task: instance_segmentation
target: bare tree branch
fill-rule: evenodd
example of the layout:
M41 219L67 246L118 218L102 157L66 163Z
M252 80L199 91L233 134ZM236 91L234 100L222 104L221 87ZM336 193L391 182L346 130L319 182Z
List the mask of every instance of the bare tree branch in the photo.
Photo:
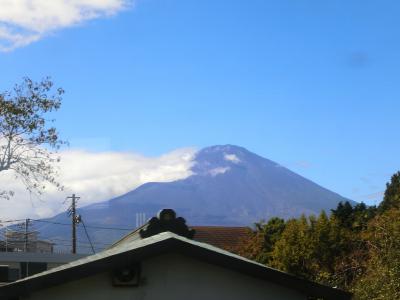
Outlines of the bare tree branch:
M54 156L57 151L65 142L59 139L58 132L54 127L50 126L54 121L53 119L46 119L45 116L60 108L62 97L64 90L60 88L54 90L52 81L48 77L39 82L35 82L28 78L24 78L22 83L17 85L11 90L0 94L0 172L8 170L13 171L15 176L22 181L28 191L39 194L43 193L46 183L50 183L60 189L62 188L61 184L56 180L57 174L54 164L59 161L59 158ZM9 198L13 195L12 191L0 191L0 198Z

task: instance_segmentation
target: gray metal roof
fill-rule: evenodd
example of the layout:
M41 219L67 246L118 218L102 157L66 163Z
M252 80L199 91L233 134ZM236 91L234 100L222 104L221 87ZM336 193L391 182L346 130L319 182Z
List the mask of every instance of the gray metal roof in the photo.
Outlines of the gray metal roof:
M161 254L175 252L217 265L238 271L242 273L261 278L272 282L299 290L310 296L319 297L330 300L351 299L351 294L343 291L301 279L291 275L258 263L205 243L194 241L170 232L164 232L144 239L126 239L110 248L94 255L88 256L52 269L17 281L6 285L0 288L0 297L10 296L15 296L25 292L29 293L34 290L44 288L56 284L61 284L82 277L88 276L117 267L120 267L126 264L127 258L138 261Z
M45 276L50 274L55 273L68 269L94 262L101 260L105 258L110 257L144 247L148 245L157 243L167 239L173 238L180 239L186 239L174 234L169 232L165 232L142 240L137 240L124 243L118 245L114 247L100 252L96 254L85 257L51 269L19 280L9 284L17 284L21 282L28 281L34 278Z

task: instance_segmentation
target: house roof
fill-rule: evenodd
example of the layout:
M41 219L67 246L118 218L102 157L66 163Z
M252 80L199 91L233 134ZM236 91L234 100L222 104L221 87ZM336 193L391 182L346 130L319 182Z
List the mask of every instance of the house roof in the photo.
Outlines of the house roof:
M212 245L223 249L229 251L234 251L239 248L242 242L247 238L248 238L251 232L251 229L247 227L238 227L216 226L190 226L190 229L194 230L193 240ZM118 244L136 240L141 239L140 232L148 227L148 223L145 223L140 227L134 230L113 244L111 247L113 247Z
M238 227L216 226L191 226L191 228L195 230L195 233L193 239L200 242L207 243L225 250L231 251L235 252L250 235L251 233L251 229L247 227Z
M97 254L89 256L55 268L17 281L0 287L0 299L19 296L48 287L71 281L124 266L128 263L140 262L144 259L167 253L177 253L252 276L294 289L313 297L322 297L327 300L351 299L350 293L301 279L291 275L265 266L213 246L186 238L170 232L163 232L147 238L131 240L116 244L112 247Z
M192 239L195 233L194 229L189 228L186 224L186 220L181 217L176 217L175 211L171 209L162 209L157 216L150 219L145 223L128 234L123 237L109 247L112 248L121 244L140 239L146 238L157 234L163 232L169 231L188 238Z

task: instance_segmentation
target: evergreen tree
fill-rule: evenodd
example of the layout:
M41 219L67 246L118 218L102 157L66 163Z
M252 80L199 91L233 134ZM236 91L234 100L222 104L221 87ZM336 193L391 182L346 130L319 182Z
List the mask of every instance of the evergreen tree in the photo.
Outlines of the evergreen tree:
M333 216L335 216L342 226L347 228L351 228L354 220L354 213L352 205L347 201L343 203L341 202L339 203L336 209L331 209Z
M312 253L312 247L310 231L310 226L305 216L304 215L297 219L292 219L287 222L284 230L282 233L281 237L276 243L272 253L271 265L279 269L304 278L311 278L310 274L311 264L310 264Z
M275 243L279 240L282 233L285 227L285 221L280 218L275 217L270 219L267 223L263 222L255 223L255 232L244 242L242 246L239 250L239 254L250 259L252 259L264 264L269 264L271 259L271 253Z
M392 208L395 208L400 209L400 171L392 175L390 183L386 183L386 189L383 200L379 206L379 210L382 212Z
M377 212L377 210L376 206L366 206L363 202L354 206L353 213L353 223L352 228L355 230L360 231L366 229L369 221L374 218Z
M270 219L267 223L260 228L260 230L264 235L264 250L269 253L271 252L275 244L280 238L283 231L285 227L285 222L284 220L280 218L275 217Z

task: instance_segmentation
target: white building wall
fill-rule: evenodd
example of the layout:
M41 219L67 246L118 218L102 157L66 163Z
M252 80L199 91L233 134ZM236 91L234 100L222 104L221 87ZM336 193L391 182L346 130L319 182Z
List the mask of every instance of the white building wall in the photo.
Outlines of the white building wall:
M205 263L186 257L170 254L151 259L142 263L142 273L143 283L138 287L113 287L109 273L102 273L97 275L36 292L23 299L39 300L48 300L52 299L63 300L91 300L154 300L158 299L169 300L225 300L299 300L307 300L306 296L294 290L223 268Z

